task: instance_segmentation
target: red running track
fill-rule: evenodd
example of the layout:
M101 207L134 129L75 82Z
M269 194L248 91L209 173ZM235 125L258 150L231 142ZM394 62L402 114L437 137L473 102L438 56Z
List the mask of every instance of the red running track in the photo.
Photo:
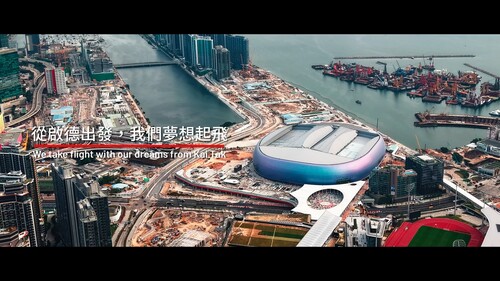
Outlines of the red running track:
M480 247L484 238L480 231L469 225L456 220L444 218L431 218L429 219L423 219L413 223L405 222L388 237L385 243L385 247L407 247L421 226L425 226L437 228L445 230L469 234L471 238L467 247Z

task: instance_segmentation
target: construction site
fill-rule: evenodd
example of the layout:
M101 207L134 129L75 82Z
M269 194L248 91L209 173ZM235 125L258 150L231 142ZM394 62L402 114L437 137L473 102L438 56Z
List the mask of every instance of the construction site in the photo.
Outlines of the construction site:
M303 121L307 122L340 119L340 117L335 115L327 105L316 100L311 96L300 89L292 85L262 69L253 67L249 67L249 69L243 70L235 73L233 80L220 86L227 90L222 91L222 95L229 100L235 102L242 102L251 104L254 107L269 111L271 115L280 116L287 114L293 114L302 115Z
M189 211L177 209L157 209L138 229L134 234L131 246L146 247L156 246L157 247L171 247L222 246L228 214L221 212L207 212Z
M182 178L184 183L191 182L187 186L204 189L206 190L212 188L213 191L219 192L235 196L242 195L246 197L265 197L292 200L290 193L301 186L275 182L268 180L260 176L256 172L252 164L252 150L247 150L235 150L227 151L224 158L214 158L198 159L188 165L181 170L177 172L177 179Z

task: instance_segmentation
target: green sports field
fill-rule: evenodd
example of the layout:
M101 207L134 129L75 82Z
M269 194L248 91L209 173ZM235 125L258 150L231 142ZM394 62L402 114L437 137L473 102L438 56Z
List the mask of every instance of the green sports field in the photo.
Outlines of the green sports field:
M469 234L460 233L426 226L421 226L411 241L408 247L452 247L455 240L460 239L464 240L467 246L468 245L470 238Z
M304 237L308 230L300 227L277 225L255 222L242 222L238 221L234 223L228 243L231 246L243 246L266 247L295 247L303 237Z

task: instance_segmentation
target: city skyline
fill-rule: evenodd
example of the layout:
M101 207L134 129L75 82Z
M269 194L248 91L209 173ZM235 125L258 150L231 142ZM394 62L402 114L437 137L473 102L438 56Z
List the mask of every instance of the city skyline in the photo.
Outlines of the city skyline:
M500 96L499 80L474 52L435 52L422 55L412 47L393 53L385 50L376 55L361 45L366 40L378 48L379 37L361 36L337 36L332 48L343 48L327 55L330 61L321 61L316 50L329 40L327 36L246 36L230 34L53 35L26 34L24 49L0 48L6 63L0 73L1 118L0 151L0 212L10 219L0 221L0 246L133 247L303 247L415 247L424 246L471 247L500 245L500 239L493 226L500 218L496 204L500 172L498 120L490 109ZM399 113L413 118L405 136L416 140L417 147L410 147L386 132L390 116L379 117L385 110L371 111L379 100L419 108L417 114L408 109ZM428 147L422 132L446 130L451 124L454 131L470 132L467 127L478 127L476 137L456 147L442 141L438 147ZM368 113L373 122L359 117L350 111ZM444 106L454 114L435 112ZM468 114L471 109L484 114L478 117ZM272 57L262 50L279 51ZM281 59L287 63L282 66L276 63ZM323 96L331 90L337 95ZM403 235L401 229L413 229ZM450 62L451 70L443 69Z

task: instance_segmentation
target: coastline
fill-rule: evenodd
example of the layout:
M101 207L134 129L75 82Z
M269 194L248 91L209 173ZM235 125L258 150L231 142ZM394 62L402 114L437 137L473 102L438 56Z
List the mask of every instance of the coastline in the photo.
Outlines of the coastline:
M237 106L222 97L219 93L215 93L208 85L209 81L205 82L204 80L206 80L204 76L198 77L188 69L185 64L181 63L177 65L181 69L201 85L209 92L216 97L227 106L241 118L244 120L235 124L230 127L233 127L240 124L244 125L249 122L249 117L240 111ZM139 34L144 40L155 46L157 50L161 51L162 53L173 61L178 61L178 59L170 53L165 50L160 46L159 46L152 40L143 34ZM122 81L124 81L119 73L118 75ZM118 70L115 69L115 72L118 73ZM142 112L142 107L141 110L141 115L143 115ZM134 105L136 103L134 99ZM130 93L128 89L126 90ZM143 118L146 120L146 117Z
M353 124L370 129L370 130L377 131L384 139L387 145L396 144L400 150L404 151L403 156L416 154L418 152L406 146L387 135L373 128L372 124L368 125L350 115L353 113L350 113L346 110L339 107L330 105L309 93L307 92L313 92L306 89L300 85L285 80L267 70L254 65L254 68L267 72L272 78L279 79L290 86L301 90L300 93L304 98L308 98L314 101L319 105L329 111L334 115L339 115L343 122ZM217 90L216 93L211 87L210 83L203 80L206 80L204 76L197 76L189 71L184 64L179 64L180 69L181 68L200 84L209 92L215 96L232 110L245 120L234 125L244 125L251 119L242 111L240 111L237 105L232 104L232 102L225 98L220 87L213 85ZM173 60L178 60L174 56L166 51L145 35L141 34L140 36L145 40L149 42L164 54ZM321 96L318 92L314 94Z
M115 79L122 83L124 87L125 87L128 94L127 96L124 96L125 99L130 108L134 113L139 122L143 127L147 131L150 127L150 123L149 123L147 118L144 113L142 107L139 106L134 98L133 94L132 93L129 88L124 85L128 85L127 84L118 71L114 66L113 68L116 75ZM138 112L138 117L136 113L136 112Z

